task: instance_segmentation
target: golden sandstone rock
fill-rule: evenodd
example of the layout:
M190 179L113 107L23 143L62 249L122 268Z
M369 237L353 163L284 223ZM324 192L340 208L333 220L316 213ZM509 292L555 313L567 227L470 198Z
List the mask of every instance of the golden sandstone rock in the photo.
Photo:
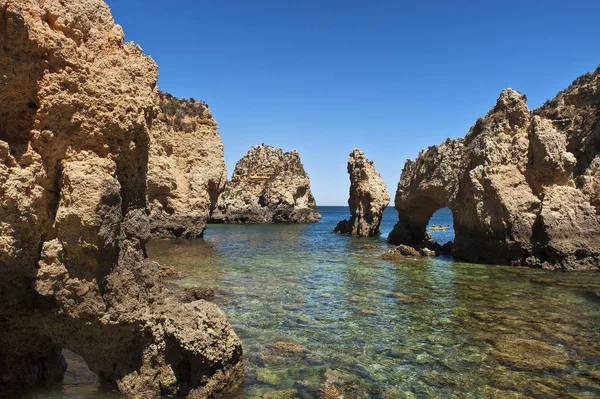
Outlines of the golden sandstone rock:
M134 43L123 43L123 31L113 20L107 5L100 0L0 0L0 202L0 391L5 394L60 378L65 368L59 348L65 347L82 356L93 372L117 383L122 392L132 398L157 397L162 394L206 397L234 389L243 379L242 346L219 307L201 300L185 305L162 294L158 265L145 258L145 244L151 234L146 202L147 168L150 149L156 141L152 128L160 109L156 85L157 67Z
M212 221L218 223L298 223L315 222L321 218L314 198L310 189L310 180L301 162L299 153L295 151L287 152L263 144L252 148L236 165L231 181L227 182L217 201L216 207L212 215Z
M425 238L427 221L438 208L449 207L454 215L455 240L452 251L455 256L472 262L536 266L548 269L598 269L600 265L600 145L600 67L594 72L581 76L568 88L539 108L531 111L527 108L525 96L511 89L504 90L491 110L471 128L465 138L446 141L421 152L416 160L406 161L395 196L395 206L399 214L399 221L388 239L390 243L418 246Z
M347 169L350 176L350 193L348 203L350 207L351 216L349 221L345 220L338 223L334 230L335 233L366 237L378 235L380 232L380 226L384 210L390 202L390 197L388 193L386 185L381 176L375 169L374 162L367 159L362 151L355 149L350 153Z

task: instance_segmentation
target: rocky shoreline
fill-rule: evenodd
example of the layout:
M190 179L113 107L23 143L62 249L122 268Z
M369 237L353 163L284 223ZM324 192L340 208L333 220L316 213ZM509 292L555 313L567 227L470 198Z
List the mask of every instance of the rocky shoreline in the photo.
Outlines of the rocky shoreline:
M92 372L113 383L129 398L145 398L165 395L207 398L234 392L244 381L243 346L220 307L208 301L215 295L212 287L189 287L182 300L164 290L160 275L177 275L177 271L147 259L146 244L152 238L200 238L209 221L215 223L310 223L321 219L300 154L262 145L254 147L237 163L230 182L227 178L223 144L209 108L203 101L178 99L157 89L158 66L133 43L124 43L123 29L114 23L108 6L101 0L64 1L58 0L0 1L0 83L0 199L0 392L8 394L61 379L66 368L62 347L82 356ZM395 198L399 220L387 240L399 246L384 255L386 259L431 256L444 251L471 262L531 266L554 270L600 270L600 68L583 76L539 109L529 110L525 96L511 89L503 90L494 107L461 138L430 147L403 167ZM336 233L358 236L379 235L383 212L390 199L381 176L362 152L354 149L349 160L351 219L337 224ZM455 244L437 245L425 231L431 214L444 206L452 209L456 234ZM336 397L351 390L333 370L329 378L341 380L319 388L323 397ZM273 347L291 357L304 352L302 347L281 341ZM518 345L554 355L559 353L535 342L520 340ZM496 343L500 359L514 359L508 342ZM264 374L256 377L268 381L274 377Z
M523 265L565 270L587 270L600 268L600 145L600 67L593 72L580 77L568 88L538 109L528 110L525 96L512 89L504 90L488 114L477 121L464 138L446 141L421 152L417 159L406 161L396 193L395 205L400 220L388 238L390 243L418 246L425 238L427 222L434 212L443 207L450 208L454 216L455 241L451 253L456 257L477 263Z
M145 244L151 237L151 223L147 210L146 193L148 161L158 144L154 134L161 103L156 86L157 65L133 43L124 43L123 29L114 23L108 6L100 0L69 2L53 0L15 2L2 0L0 4L0 79L2 83L0 138L0 271L0 393L9 394L60 379L66 368L60 349L65 347L83 357L92 371L104 379L115 382L126 396L136 398L182 395L205 398L234 390L243 380L242 345L220 308L210 302L196 301L185 304L163 293L157 264L146 259Z

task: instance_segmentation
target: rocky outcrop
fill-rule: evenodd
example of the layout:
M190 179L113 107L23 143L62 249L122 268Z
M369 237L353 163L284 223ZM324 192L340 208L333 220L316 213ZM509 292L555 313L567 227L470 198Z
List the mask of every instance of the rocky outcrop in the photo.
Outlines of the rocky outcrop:
M600 269L600 210L599 206L600 126L600 68L579 78L567 89L533 112L528 109L525 96L511 89L504 90L495 105L484 118L478 120L463 139L450 140L421 152L415 161L406 161L394 201L400 218L389 238L391 243L417 245L425 238L425 228L430 217L439 208L450 207L454 218L455 240L452 251L455 256L474 262L538 266L549 269Z
M132 43L123 44L123 29L114 23L108 6L100 0L65 1L59 0L0 1L0 202L0 391L3 395L60 378L65 369L61 347L80 354L94 373L117 383L122 392L134 398L189 394L204 398L233 389L243 380L241 343L217 306L200 300L185 305L162 294L158 265L145 258L145 245L151 234L146 202L147 167L152 123L158 111L157 68L153 61Z
M216 207L211 218L212 222L219 223L298 223L315 222L321 217L310 189L310 180L301 162L299 153L295 151L287 152L263 144L254 147L237 163L231 180L226 183L222 192L218 198Z
M201 236L208 222L211 210L215 206L217 198L226 181L226 169L222 142L216 127L216 123L207 105L203 102L192 99L183 101L165 93L159 93L160 112L153 123L150 138L150 151L147 180L148 186L148 199L150 207L150 218L152 237L160 238L184 237L188 238Z
M335 233L364 237L374 236L380 234L380 225L383 213L390 201L390 197L388 193L386 185L381 176L375 169L374 162L367 159L362 151L355 149L349 154L349 159L347 169L350 176L350 193L348 202L351 214L350 220L344 220L338 223L334 230Z

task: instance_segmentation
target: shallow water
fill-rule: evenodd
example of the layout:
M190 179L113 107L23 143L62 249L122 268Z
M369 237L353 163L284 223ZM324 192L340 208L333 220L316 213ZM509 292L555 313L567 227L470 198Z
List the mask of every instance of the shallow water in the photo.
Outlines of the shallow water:
M222 306L244 345L247 372L244 386L233 398L313 398L319 392L348 397L394 398L433 397L479 398L488 397L600 397L600 273L552 273L534 269L466 264L443 258L395 261L381 259L381 254L389 248L383 239L392 228L396 217L393 209L387 209L382 228L383 238L359 239L331 234L336 222L348 216L348 209L342 207L321 207L323 221L307 225L210 225L203 240L154 241L148 246L149 256L159 262L176 266L187 277L168 281L168 289L176 293L189 286L199 285L215 287L215 302ZM75 378L51 391L28 397L105 397L109 387L78 381L78 389L87 388L85 396L68 396ZM450 212L443 210L432 218L431 223L452 224ZM450 230L431 233L442 244L454 236Z

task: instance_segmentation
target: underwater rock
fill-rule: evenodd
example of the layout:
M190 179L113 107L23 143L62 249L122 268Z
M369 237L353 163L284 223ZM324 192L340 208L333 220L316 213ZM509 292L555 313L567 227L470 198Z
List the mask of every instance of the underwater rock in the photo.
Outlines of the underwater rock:
M209 287L189 287L184 289L184 299L188 301L203 300L209 300L215 297L215 292L213 288Z
M183 278L184 274L178 271L175 267L171 265L160 264L158 265L159 269L159 274L161 278Z
M281 375L266 368L261 368L257 370L257 380L261 382L275 386L279 386L284 381Z
M405 256L401 254L401 253L397 251L392 249L393 250L389 250L383 253L381 256L382 259L391 260L400 260L405 259Z
M517 370L549 372L565 370L570 361L568 352L562 349L550 346L540 341L528 339L515 338L511 336L506 337L502 336L495 340L493 353L498 360L509 365Z
M310 180L301 162L299 153L295 151L287 152L263 144L254 147L237 162L231 181L227 182L217 201L216 207L211 216L211 221L215 223L300 223L315 222L321 218L314 198L310 189Z
M206 103L192 99L187 100L175 98L169 94L159 92L159 113L152 124L150 131L150 139L147 180L151 230L153 238L194 237L202 236L218 197L226 181L226 169L223 146L215 121Z
M600 140L600 67L595 71L577 78L571 86L533 112L528 109L525 96L512 89L504 90L491 110L473 126L464 138L446 141L421 152L417 159L406 161L394 200L400 219L387 239L391 243L419 246L425 237L427 223L434 212L443 207L449 207L453 213L455 236L452 255L472 262L535 266L551 269L579 270L600 268L600 148L597 144Z
M122 392L132 399L186 394L207 397L235 389L243 380L242 346L222 311L214 304L203 302L184 304L166 297L161 288L159 266L145 257L145 245L151 234L146 201L147 169L152 123L158 109L157 65L133 43L123 43L124 33L114 22L108 6L101 0L62 1L58 0L0 1L0 83L0 200L0 377L0 392L10 395L29 386L45 384L60 378L65 369L61 348L68 349L83 357L91 370L106 380L116 382Z
M299 345L292 342L280 341L273 344L273 349L281 354L289 356L293 356L301 354L307 351L305 348Z
M349 158L347 169L350 176L350 193L348 202L351 214L350 220L346 220L340 221L334 229L334 233L365 237L374 236L380 234L380 225L383 213L390 200L386 185L381 176L375 169L374 162L367 159L362 151L355 149L349 154Z
M337 387L333 383L325 381L319 388L318 391L318 399L337 399L343 396L343 390Z
M293 399L298 397L298 391L295 389L277 389L275 390L271 388L254 388L248 391L248 399Z
M320 385L317 391L317 397L321 399L339 398L343 397L360 399L358 398L368 398L369 396L357 383L359 379L357 376L348 373L333 369L326 369L324 376L326 381Z

